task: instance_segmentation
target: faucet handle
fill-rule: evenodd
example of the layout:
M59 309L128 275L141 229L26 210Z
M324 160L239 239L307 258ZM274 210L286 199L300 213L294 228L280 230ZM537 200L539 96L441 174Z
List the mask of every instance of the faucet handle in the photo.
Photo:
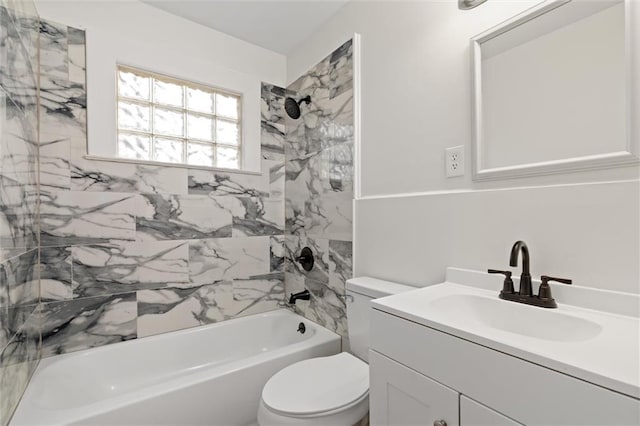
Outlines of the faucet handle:
M541 279L543 285L548 283L550 281L557 282L565 284L572 284L572 280L571 279L559 278L543 275L542 274Z
M504 278L502 293L505 294L511 294L515 292L513 282L511 278L512 272L510 271L505 271L493 269L489 269L486 271L490 274L501 274L505 276L505 280Z
M489 269L486 271L490 274L501 274L505 275L506 278L510 278L512 274L512 272L510 271L505 271L494 269Z
M556 307L557 305L552 297L551 288L547 282L552 281L557 282L565 284L572 284L572 280L570 279L559 278L543 275L541 277L541 284L539 288L538 298L544 300L549 301L550 307Z

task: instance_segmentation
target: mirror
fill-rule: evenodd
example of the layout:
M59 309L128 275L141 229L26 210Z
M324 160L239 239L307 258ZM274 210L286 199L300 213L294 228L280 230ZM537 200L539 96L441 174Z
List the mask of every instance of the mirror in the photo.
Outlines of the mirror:
M625 165L639 162L631 127L632 92L630 10L632 0L554 0L545 2L472 39L473 79L474 180L485 180Z

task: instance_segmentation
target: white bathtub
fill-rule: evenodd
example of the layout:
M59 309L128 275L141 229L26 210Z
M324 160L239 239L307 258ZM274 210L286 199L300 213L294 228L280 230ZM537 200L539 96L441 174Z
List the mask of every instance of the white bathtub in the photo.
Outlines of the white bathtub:
M44 359L38 367L13 418L11 425L77 424L88 425L242 425L254 423L263 386L272 375L284 367L303 359L334 354L340 351L339 336L287 310L279 310L200 327ZM306 333L297 332L299 322L306 324Z

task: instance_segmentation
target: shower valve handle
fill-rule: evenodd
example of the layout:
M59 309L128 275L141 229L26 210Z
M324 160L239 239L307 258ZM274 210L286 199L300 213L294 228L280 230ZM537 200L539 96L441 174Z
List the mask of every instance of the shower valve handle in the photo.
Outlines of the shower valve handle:
M314 258L313 253L309 247L304 247L301 252L300 256L296 257L295 261L299 263L305 271L312 271L314 264Z

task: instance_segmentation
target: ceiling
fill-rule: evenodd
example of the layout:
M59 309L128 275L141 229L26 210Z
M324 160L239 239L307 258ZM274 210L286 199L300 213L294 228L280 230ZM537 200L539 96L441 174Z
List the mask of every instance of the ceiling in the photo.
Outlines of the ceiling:
M248 0L142 0L146 3L173 14L279 53L286 54L290 52L319 28L325 22L350 0L290 0L286 1Z

